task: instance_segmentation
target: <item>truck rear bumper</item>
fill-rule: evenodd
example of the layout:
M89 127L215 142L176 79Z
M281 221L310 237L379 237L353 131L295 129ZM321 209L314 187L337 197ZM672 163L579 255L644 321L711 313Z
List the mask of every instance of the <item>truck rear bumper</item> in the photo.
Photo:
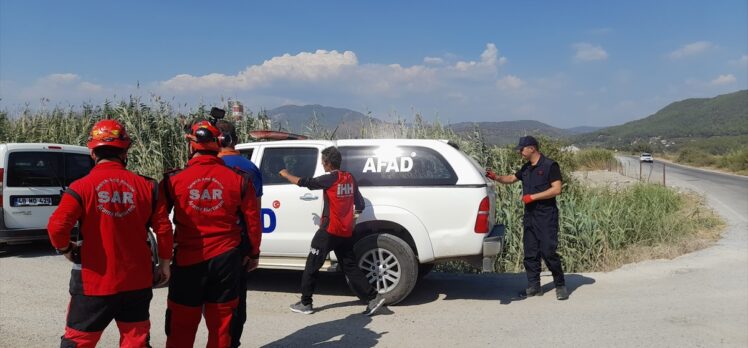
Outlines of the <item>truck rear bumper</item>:
M482 270L484 272L494 272L495 270L494 266L499 254L501 254L504 246L505 232L505 225L495 225L489 234L489 235L484 238L482 250L483 251Z

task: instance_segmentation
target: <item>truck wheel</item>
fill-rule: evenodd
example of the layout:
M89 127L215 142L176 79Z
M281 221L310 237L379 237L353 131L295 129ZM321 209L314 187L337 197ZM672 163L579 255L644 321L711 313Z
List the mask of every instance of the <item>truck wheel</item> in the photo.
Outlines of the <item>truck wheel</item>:
M388 234L378 234L364 237L355 244L354 251L358 259L358 265L372 286L386 298L386 304L395 304L406 298L414 288L418 277L418 264L414 252L406 242L395 236ZM365 294L359 294L351 287L354 292L360 299L365 300Z

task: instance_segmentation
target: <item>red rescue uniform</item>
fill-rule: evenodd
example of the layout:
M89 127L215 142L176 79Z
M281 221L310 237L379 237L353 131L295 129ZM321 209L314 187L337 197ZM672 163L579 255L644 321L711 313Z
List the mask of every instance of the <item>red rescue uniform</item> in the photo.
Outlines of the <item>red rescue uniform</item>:
M249 257L258 258L260 253L261 234L260 211L250 177L244 172L227 167L220 158L212 155L201 155L192 158L183 170L167 173L161 186L174 208L174 216L176 249L170 285L166 321L167 347L192 347L200 318L204 313L209 333L208 347L228 347L231 342L231 324L238 301L239 280L241 269L241 257L238 247L244 230L250 245ZM242 218L246 231L237 221Z
M66 332L63 342L67 339L83 347L95 345L103 329L115 318L125 341L132 339L137 344L146 339L150 325L148 318L148 309L153 281L151 252L148 245L147 228L151 225L157 237L159 258L170 259L172 251L172 226L168 219L165 199L154 201L157 190L156 182L127 171L122 163L113 161L98 163L88 175L72 183L62 198L58 207L51 216L47 227L51 243L56 249L66 249L70 242L71 232L75 224L79 221L79 238L82 242L79 251L75 256L70 284L71 302L69 308ZM86 308L103 308L95 313L88 313ZM122 306L122 303L132 303L132 306Z

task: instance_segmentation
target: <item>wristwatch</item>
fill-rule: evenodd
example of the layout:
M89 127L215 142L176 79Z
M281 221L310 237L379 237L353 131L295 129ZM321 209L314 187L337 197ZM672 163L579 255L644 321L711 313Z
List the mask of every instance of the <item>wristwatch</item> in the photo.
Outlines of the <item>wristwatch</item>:
M55 252L59 255L64 255L72 251L73 249L73 247L71 243L69 243L67 247L63 249L55 249Z

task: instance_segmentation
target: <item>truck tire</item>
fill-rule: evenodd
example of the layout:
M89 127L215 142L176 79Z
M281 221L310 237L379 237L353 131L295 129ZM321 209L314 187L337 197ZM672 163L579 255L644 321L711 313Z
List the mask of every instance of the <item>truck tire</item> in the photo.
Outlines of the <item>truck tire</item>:
M388 305L396 304L406 298L415 287L418 276L418 262L412 249L405 241L393 235L387 234L377 234L368 236L358 241L354 246L354 251L357 257L359 266L373 287L384 296ZM360 299L365 300L366 294L359 294L351 287L349 281L349 286Z

